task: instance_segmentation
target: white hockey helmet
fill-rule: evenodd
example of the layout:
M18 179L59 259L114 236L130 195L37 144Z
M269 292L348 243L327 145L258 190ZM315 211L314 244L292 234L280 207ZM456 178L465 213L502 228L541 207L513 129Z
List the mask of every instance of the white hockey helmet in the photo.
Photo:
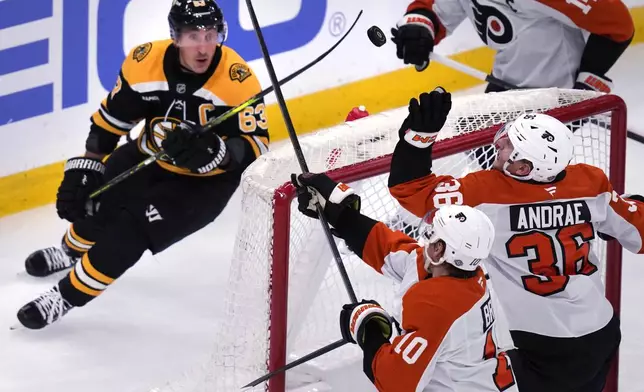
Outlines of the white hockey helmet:
M504 165L503 170L506 175L521 180L532 180L540 182L550 182L565 169L572 159L574 150L573 135L570 129L557 119L546 114L534 113L524 113L511 123L500 129L495 138L494 142L507 135L514 148L509 159ZM523 159L529 161L533 167L532 171L526 176L516 176L508 172L507 168L511 163Z
M424 216L419 229L421 240L424 244L425 268L428 272L430 264L437 265L446 262L461 270L474 271L483 259L487 258L491 250L495 235L495 229L490 219L484 213L469 206L455 205L447 205L431 211ZM435 243L441 239L445 244L445 251L440 260L434 261L429 257L427 252L429 244Z

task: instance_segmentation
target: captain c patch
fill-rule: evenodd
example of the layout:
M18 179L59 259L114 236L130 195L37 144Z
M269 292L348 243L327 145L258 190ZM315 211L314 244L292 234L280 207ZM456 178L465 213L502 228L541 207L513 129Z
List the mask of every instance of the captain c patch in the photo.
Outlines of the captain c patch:
M235 63L230 66L229 73L231 80L236 80L241 83L250 76L251 76L251 72L249 68L246 64L239 63Z
M138 46L133 52L133 59L137 61L137 62L141 62L149 53L152 47L152 43L146 43Z

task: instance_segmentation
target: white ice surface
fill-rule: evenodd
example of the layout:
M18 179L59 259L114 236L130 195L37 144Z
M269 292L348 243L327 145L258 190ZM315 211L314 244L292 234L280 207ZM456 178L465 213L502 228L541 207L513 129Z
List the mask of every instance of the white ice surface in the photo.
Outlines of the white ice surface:
M162 254L153 257L148 254L101 296L84 308L74 309L61 322L40 331L18 330L10 332L9 327L17 322L15 315L18 308L54 284L62 275L41 279L30 278L23 271L23 260L33 250L58 243L67 225L59 220L52 205L47 206L0 219L0 392L40 392L45 391L78 392L142 392L148 387L178 377L182 371L192 368L207 358L213 335L218 325L235 233L240 200L238 192L217 221ZM644 311L644 289L641 282L644 258L625 252L623 280L623 295L620 391L644 392ZM616 93L622 95L628 104L630 129L644 134L644 79L641 75L641 66L644 62L644 44L630 48L611 72L616 84ZM641 175L644 164L644 145L629 140L627 152L627 192L644 194L644 180Z

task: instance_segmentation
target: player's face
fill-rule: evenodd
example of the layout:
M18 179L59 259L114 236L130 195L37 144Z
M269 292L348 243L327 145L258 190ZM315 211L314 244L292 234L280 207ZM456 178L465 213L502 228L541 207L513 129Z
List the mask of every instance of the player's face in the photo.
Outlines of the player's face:
M510 157L514 150L513 146L507 135L495 140L494 145L497 151L497 156L492 168L503 172L503 168L506 162L508 162ZM506 168L510 174L521 177L526 176L531 172L531 165L525 160L519 160L517 161L511 161Z
M495 140L494 145L497 151L497 155L492 167L497 170L503 171L503 167L510 157L514 149L514 148L508 136L506 135Z
M179 47L181 64L188 69L198 74L206 72L210 65L214 56L217 46L221 43L221 38L219 33L215 28L203 30L198 29L182 31L175 44Z

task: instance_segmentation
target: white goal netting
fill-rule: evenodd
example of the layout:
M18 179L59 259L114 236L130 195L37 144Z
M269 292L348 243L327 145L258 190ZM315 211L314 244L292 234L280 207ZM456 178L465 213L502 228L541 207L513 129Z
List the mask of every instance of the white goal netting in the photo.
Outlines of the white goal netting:
M341 338L337 319L342 305L350 302L319 222L299 214L290 186L282 187L290 178L291 173L302 172L289 142L262 156L248 168L243 177L242 217L238 229L225 302L225 324L213 331L212 358L197 369L187 372L184 377L153 390L162 392L235 391L268 371L269 363L278 367ZM486 169L494 158L493 153L483 146L490 143L496 128L524 112L549 112L568 124L575 134L575 162L586 162L611 173L611 123L615 102L598 93L572 90L544 89L454 97L451 113L434 149L435 157L433 171L461 177L471 171ZM398 130L407 113L406 107L374 115L300 137L300 143L311 173L333 171L333 175L352 185L361 196L363 213L413 235L417 219L402 210L387 190L388 157L398 140ZM374 390L361 371L361 352L356 345L347 345L287 372L285 383L279 378L255 387L253 391L351 391ZM337 241L344 263L358 298L376 299L387 309L393 310L395 285L372 270L349 252L341 241ZM596 250L605 261L606 248L598 242Z

